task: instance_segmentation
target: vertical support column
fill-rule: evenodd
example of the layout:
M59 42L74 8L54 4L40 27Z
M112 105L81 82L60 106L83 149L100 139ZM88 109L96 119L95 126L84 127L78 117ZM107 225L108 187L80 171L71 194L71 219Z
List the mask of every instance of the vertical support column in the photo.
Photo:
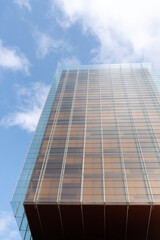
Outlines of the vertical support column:
M134 133L135 139L137 150L139 156L140 162L142 168L142 172L143 174L144 180L146 187L147 192L150 204L151 203L153 202L153 196L150 185L147 172L145 164L143 157L143 155L141 147L138 140L138 136L135 126L134 121L131 110L129 101L127 92L125 86L124 82L123 81L123 75L122 70L121 68L122 81L123 85L126 95L126 99L128 104L128 108L131 122L132 122L132 129Z
M87 116L88 100L88 94L89 78L89 69L88 71L88 75L87 84L87 88L86 103L86 108L85 117L85 121L84 136L83 151L83 157L82 168L82 172L81 187L81 194L80 201L82 204L83 200L83 189L84 173L85 157L85 152L86 136L87 120Z
M153 204L152 206L151 204L150 209L148 221L147 231L146 236L146 240L148 239L149 230L151 217L152 213Z
M81 187L81 193L80 198L81 210L82 218L83 234L83 238L85 239L84 221L83 211L82 207L83 197L83 187L84 177L84 173L85 157L85 152L86 136L87 120L87 116L88 100L88 94L89 78L89 68L88 71L87 86L86 102L85 116L85 120L84 135L83 150L83 154L82 169Z
M73 111L75 99L75 97L77 86L77 81L79 74L79 70L77 70L76 80L75 84L73 97L71 110L70 115L68 127L67 136L65 145L65 149L63 157L63 162L62 166L60 179L59 184L57 199L58 204L59 203L61 198L62 189L63 183L64 174L65 170L66 159L68 150L69 139L70 137L70 133L72 121Z
M101 89L101 83L100 74L99 76L99 80L100 96L100 114L101 124L100 122L101 126L101 151L102 157L101 155L102 161L102 166L103 182L103 198L105 204L106 201L105 186L105 180L104 165L104 160L103 145L103 130L102 115L102 107L101 100L102 102Z
M144 113L146 116L146 118L149 129L150 130L154 145L155 145L156 151L159 161L160 163L160 158L159 145L158 145L156 137L155 137L151 122L148 116L147 110L143 100L142 95L141 95L137 85L137 81L135 77L136 82L136 86L138 91L139 91L139 95L140 94L144 109ZM157 101L158 105L157 110L159 113L160 114L159 104L158 100L154 91L151 83L150 82L147 78L147 75L146 78L147 79L149 84L149 88L151 91L154 97L154 102L156 103ZM144 70L142 65L142 70L144 73L144 75L146 75Z
M62 101L65 88L67 80L68 74L68 70L67 70L63 84L62 90L60 96L54 120L51 131L48 143L46 150L44 159L40 173L38 182L34 198L33 202L37 202L39 198L39 195L40 193L43 180L46 167L48 162L48 158L52 142L53 137L57 122L60 109Z
M123 180L125 192L125 195L127 204L129 204L130 200L129 197L128 188L126 174L124 161L122 149L120 137L120 133L117 114L116 107L117 109L116 104L113 96L114 108L114 113L116 121L117 128L118 132L118 141L120 153L121 165L122 172L123 176ZM113 91L112 78L111 79L111 81L112 93ZM110 72L110 77L111 77L111 73Z
M101 126L101 151L102 157L101 155L102 162L102 166L103 182L103 192L104 208L104 240L106 236L105 225L106 225L105 222L106 222L105 219L106 218L105 215L105 206L106 200L105 185L105 180L104 165L104 160L103 145L103 128L102 113L102 105L101 101L102 101L101 84L101 77L99 73L99 80L100 96L100 114L101 124L100 122Z

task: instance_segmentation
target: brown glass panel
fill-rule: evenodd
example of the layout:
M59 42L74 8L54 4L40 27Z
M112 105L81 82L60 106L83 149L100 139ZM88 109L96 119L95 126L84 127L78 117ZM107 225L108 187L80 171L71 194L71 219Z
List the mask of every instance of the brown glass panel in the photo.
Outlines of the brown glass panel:
M43 231L45 238L43 239L54 239L54 238L58 240L62 240L63 238L63 232L61 223L60 218L60 213L57 205L41 205L39 204L38 206L39 216L41 223L43 227ZM38 238L41 239L43 238Z
M138 206L129 206L128 216L127 233L127 239L133 240L137 239L146 240L147 232L148 223L150 210L150 206L140 206L136 205Z
M42 229L41 224L39 220L37 209L32 203L31 205L26 203L24 205L25 211L29 225L32 236L35 240L43 240L44 238L44 234Z
M84 226L85 239L97 239L101 240L104 239L104 205L82 205L83 214Z
M118 240L125 239L126 229L127 225L126 227L127 208L127 206L125 205L113 206L115 205L108 205L110 206L105 206L105 226L106 230L105 239L110 240Z
M153 240L151 239L159 240L160 238L159 224L160 220L160 206L158 205L154 205L156 206L152 207L151 216L148 235L148 240Z
M60 208L62 220L64 235L66 240L76 239L77 240L82 240L84 237L83 227L82 218L82 214L81 205L60 205Z

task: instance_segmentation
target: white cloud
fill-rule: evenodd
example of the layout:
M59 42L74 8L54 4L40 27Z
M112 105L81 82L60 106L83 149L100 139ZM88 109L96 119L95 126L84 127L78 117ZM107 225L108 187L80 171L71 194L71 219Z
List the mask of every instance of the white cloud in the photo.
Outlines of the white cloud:
M18 126L21 128L30 132L33 132L35 129L38 121L49 90L49 86L39 82L37 82L27 87L29 88L24 88L18 85L16 86L17 92L18 102L20 103L18 106L18 110L9 114L2 119L1 118L0 125L2 126L9 127L14 126Z
M26 7L27 9L31 11L31 7L30 0L14 0L14 4L15 2L19 7L23 8L21 7Z
M64 50L66 51L70 51L70 47L66 41L54 39L54 38L49 36L48 34L41 32L36 29L33 34L36 40L37 44L37 57L39 58L43 58L47 56L48 54L52 53L56 53L58 49L59 52L60 51Z
M19 240L21 239L20 234L18 231L18 226L17 228L15 220L14 218L12 214L12 213L4 211L0 211L0 239L3 240Z
M29 68L31 64L30 64L29 60L25 57L23 53L20 52L18 48L9 48L4 46L2 41L0 39L0 67L7 69L11 69L12 70L19 71L17 70L23 71L27 74L29 74Z
M70 57L61 59L58 63L59 66L73 66L80 65L81 64L79 59L77 57L73 56Z
M160 33L159 29L160 25L160 0L129 0L106 0L85 0L50 0L52 9L54 12L54 16L57 12L58 22L64 27L69 27L77 21L81 23L84 31L90 32L99 42L99 47L98 47L92 51L94 62L112 62L142 61L145 60L150 61L157 66L159 66L160 58Z

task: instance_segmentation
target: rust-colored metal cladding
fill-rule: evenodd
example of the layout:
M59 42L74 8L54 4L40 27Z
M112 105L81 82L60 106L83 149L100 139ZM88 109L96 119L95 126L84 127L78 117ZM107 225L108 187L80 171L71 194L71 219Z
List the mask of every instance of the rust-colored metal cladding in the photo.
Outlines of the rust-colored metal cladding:
M105 64L103 65L83 66L60 68L57 71L29 151L12 200L13 209L18 222L23 239L42 240L46 239L67 240L103 240L116 240L120 239L131 240L160 240L160 219L160 79L155 72L151 64Z

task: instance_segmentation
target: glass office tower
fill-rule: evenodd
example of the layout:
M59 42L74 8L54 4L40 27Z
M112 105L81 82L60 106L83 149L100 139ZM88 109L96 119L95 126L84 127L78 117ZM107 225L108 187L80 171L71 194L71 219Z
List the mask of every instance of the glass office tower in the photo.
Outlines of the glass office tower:
M113 239L160 240L160 219L160 79L155 72L151 64L107 64L103 65L81 66L57 69L49 94L37 127L12 199L13 210L23 239L36 240L46 239L67 240L78 240L82 239L89 240Z

